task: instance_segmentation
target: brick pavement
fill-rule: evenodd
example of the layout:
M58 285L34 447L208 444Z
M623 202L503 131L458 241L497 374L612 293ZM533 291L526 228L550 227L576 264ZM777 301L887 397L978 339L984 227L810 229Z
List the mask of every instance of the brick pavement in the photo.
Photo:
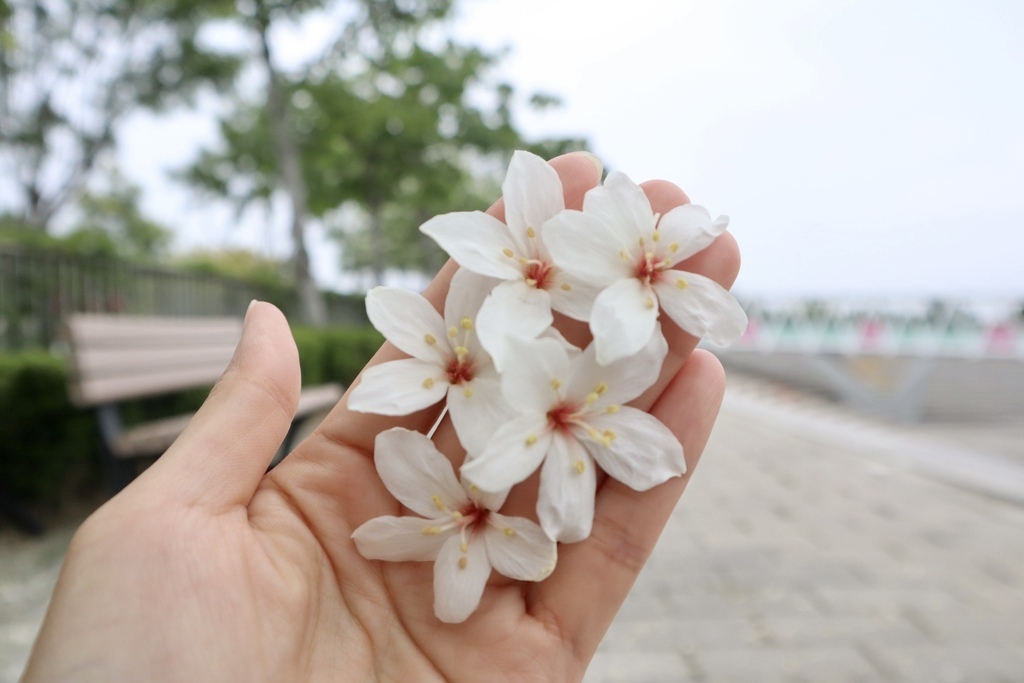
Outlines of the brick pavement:
M926 454L931 444L921 435L854 418L841 410L739 378L731 378L725 410L682 504L677 508L655 553L601 647L587 675L586 683L768 683L897 682L958 683L1024 683L1024 508L934 478L920 470L920 458L906 460L893 452L907 447ZM16 681L38 624L72 526L67 524L35 542L0 532L0 683Z
M917 460L894 456L892 444L925 452L932 445L922 434L859 419L829 405L773 393L770 387L732 378L726 404L705 455L648 566L605 639L586 677L587 683L707 682L712 683L834 682L1021 683L1024 674L1024 508L947 483L947 471L931 473ZM817 425L814 429L799 429L801 422Z

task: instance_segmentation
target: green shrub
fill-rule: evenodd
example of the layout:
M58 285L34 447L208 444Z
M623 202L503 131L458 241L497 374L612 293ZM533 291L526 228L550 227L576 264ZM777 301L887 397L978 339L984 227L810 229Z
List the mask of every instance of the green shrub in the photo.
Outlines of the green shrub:
M304 327L295 327L293 332L299 352L304 386L336 381L348 387L366 363L374 354L384 341L383 337L371 327L342 327L319 329Z
M325 364L330 377L346 386L350 385L362 369L384 342L383 336L371 327L360 327L356 328L337 328L325 330L326 358Z
M96 426L91 414L72 407L67 398L64 364L60 359L41 351L0 354L0 480L11 494L23 499L48 503L56 502L63 487L68 482L91 476L95 471Z
M15 353L0 353L0 486L21 500L51 504L56 503L69 483L86 481L96 486L102 481L97 453L98 435L93 411L73 408L67 397L65 364L62 359L42 351L28 351ZM370 327L320 329L300 327L293 330L299 352L304 386L337 381L348 386L384 340ZM197 410L210 390L205 387L167 395L129 401L122 404L122 417L126 425Z

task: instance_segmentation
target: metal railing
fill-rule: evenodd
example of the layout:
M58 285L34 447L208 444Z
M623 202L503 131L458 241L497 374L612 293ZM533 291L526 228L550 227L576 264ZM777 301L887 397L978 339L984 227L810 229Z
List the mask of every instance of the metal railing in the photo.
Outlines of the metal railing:
M166 316L208 316L243 315L250 301L257 298L274 302L288 312L294 308L294 292L273 291L249 283L219 276L138 265L105 257L88 258L50 251L0 245L0 351L36 347L48 348L57 339L62 319L71 312L98 312ZM328 294L326 301L332 323L349 324L366 321L360 303L349 297Z

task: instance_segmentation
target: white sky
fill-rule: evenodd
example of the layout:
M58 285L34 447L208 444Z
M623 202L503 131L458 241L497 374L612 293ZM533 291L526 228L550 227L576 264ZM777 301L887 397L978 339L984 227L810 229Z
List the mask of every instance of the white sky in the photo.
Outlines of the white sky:
M745 259L737 290L742 295L922 295L1024 297L1024 4L1016 0L932 1L716 0L633 0L617 3L573 0L465 0L457 34L486 46L512 48L500 71L525 94L537 89L562 96L565 107L520 120L531 134L584 134L607 165L640 181L657 177L675 181L698 203L730 216ZM182 166L192 158L198 145L215 139L211 121L197 114L158 119L137 116L123 134L122 160L130 176L146 185L146 208L163 222L185 226L177 246L242 244L279 254L288 250L284 221L250 216L238 223L228 209L201 207L181 189L166 182L163 169ZM318 277L325 284L341 284L336 251L317 237L314 247ZM285 53L314 42L308 35L281 35Z

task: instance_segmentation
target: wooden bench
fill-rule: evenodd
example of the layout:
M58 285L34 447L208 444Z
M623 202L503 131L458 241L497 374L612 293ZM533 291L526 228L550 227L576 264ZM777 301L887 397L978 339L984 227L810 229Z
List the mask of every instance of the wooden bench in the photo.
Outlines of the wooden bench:
M69 395L74 406L96 409L101 441L101 455L110 493L115 493L128 484L137 472L140 459L157 457L164 452L184 429L192 415L179 415L127 427L122 422L121 403L128 400L155 396L213 385L223 373L241 336L242 320L234 318L180 318L90 314L73 314L65 320L64 332L69 350L68 380ZM293 423L276 461L290 451L299 426L306 418L330 408L342 397L343 389L337 383L303 389Z

